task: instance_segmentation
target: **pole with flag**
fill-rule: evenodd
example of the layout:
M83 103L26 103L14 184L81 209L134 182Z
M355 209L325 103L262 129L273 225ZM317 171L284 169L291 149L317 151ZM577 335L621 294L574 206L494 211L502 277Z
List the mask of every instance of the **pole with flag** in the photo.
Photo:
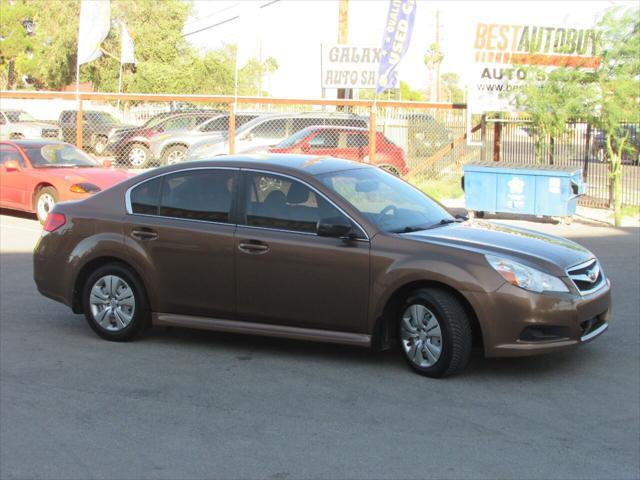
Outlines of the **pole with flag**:
M90 62L98 58L102 55L100 45L108 35L110 28L110 23L111 9L110 0L81 0L80 10L76 67L76 99L78 106L76 117L76 145L82 149L83 142L82 103L80 99L80 65Z
M118 94L120 94L122 90L122 86L123 66L126 64L135 64L137 63L135 58L133 41L126 27L125 23L121 21L120 23L121 33L121 51L119 69ZM118 96L117 105L119 109L120 99Z
M76 96L79 100L80 69L80 65L90 62L98 58L102 55L100 45L108 35L110 28L110 23L111 9L110 0L81 0L80 10L76 74Z
M390 0L388 14L384 32L381 53L381 59L378 70L376 85L376 94L382 93L385 89L394 88L398 85L398 81L396 69L409 47L413 29L417 5L415 0Z

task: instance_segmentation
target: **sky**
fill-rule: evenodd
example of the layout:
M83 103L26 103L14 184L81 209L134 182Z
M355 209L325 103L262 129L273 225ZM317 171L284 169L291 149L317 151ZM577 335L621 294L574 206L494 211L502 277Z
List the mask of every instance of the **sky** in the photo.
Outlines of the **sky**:
M193 11L184 28L185 33L193 32L243 13L243 21L237 20L185 37L198 49L215 48L227 43L235 43L241 38L243 47L249 55L258 58L261 50L263 58L274 57L279 65L277 72L263 81L269 94L278 97L298 98L305 97L318 98L322 95L321 84L320 55L321 43L336 43L338 34L338 0L282 0L260 9L269 0L193 0ZM423 62L425 52L435 39L436 11L439 11L441 50L445 53L440 72L454 72L460 75L463 86L470 82L473 74L471 70L473 39L477 23L510 23L561 27L566 26L592 27L601 12L614 5L637 6L635 1L590 0L576 1L448 1L418 0L414 30L409 49L398 68L400 80L407 82L412 88L422 90L429 85L429 73ZM380 46L389 4L388 0L349 0L349 44ZM327 97L335 97L335 91L327 91Z

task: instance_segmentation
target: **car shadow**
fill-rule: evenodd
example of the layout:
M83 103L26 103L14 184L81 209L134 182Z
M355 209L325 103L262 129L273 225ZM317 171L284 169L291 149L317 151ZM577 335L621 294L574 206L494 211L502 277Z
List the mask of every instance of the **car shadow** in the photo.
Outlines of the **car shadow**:
M398 347L383 351L375 351L365 348L335 344L311 342L270 337L188 329L179 327L155 327L145 335L142 341L177 345L188 344L189 348L213 349L225 351L241 361L251 361L263 355L283 357L295 362L316 361L364 366L374 366L386 372L393 371L411 372ZM580 370L589 371L590 365L598 362L599 355L585 351L589 347L571 349L567 351L528 357L494 358L486 358L481 347L474 347L468 366L459 376L466 379L493 378L497 377L516 380L542 378L562 377Z
M31 213L22 211L3 208L0 208L0 215L5 215L29 220L33 220L37 221L37 217L35 213Z

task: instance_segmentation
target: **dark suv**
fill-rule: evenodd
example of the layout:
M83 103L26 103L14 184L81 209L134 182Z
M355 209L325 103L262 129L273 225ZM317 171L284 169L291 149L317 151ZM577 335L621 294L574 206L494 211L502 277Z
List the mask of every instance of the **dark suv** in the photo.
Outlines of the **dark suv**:
M117 130L133 126L123 124L109 113L101 111L92 111L88 110L83 112L83 121L82 125L83 141L83 148L90 150L99 155L103 155L106 151L109 137L114 134ZM64 142L75 144L77 132L77 111L73 110L65 110L60 113L58 124L62 132Z

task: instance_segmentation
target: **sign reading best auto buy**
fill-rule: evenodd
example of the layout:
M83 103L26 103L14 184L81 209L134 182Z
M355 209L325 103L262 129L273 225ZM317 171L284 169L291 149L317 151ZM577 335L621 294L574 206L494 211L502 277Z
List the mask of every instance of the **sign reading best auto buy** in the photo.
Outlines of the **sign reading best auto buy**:
M592 28L555 27L540 25L477 23L473 43L473 76L469 91L469 106L475 114L491 111L515 111L515 94L522 85L528 74L526 66L539 66L543 69L537 73L539 81L544 81L544 72L552 68L562 66L578 68L597 69L600 65L600 43L602 32Z
M376 72L380 63L381 55L381 48L372 46L360 46L340 44L322 44L321 60L322 88L376 88Z

